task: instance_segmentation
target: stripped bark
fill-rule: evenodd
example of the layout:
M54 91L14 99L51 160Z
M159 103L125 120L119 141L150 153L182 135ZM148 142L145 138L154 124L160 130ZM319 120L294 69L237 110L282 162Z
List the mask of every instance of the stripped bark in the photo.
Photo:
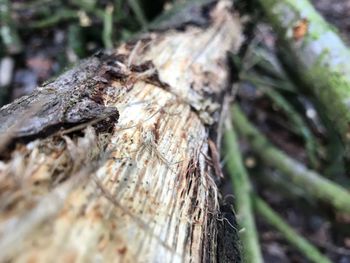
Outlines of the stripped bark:
M123 44L110 54L98 54L66 73L55 81L38 88L33 94L18 100L0 110L2 149L7 149L0 164L0 260L47 262L164 262L239 261L239 255L233 254L237 246L232 239L228 240L233 247L225 250L217 229L228 229L229 222L221 225L220 215L218 191L214 182L215 172L219 167L210 160L218 160L217 156L211 158L208 143L209 139L216 140L223 98L228 89L229 73L225 54L229 50L236 52L241 42L239 19L233 14L229 1L221 1L210 10L209 25L204 28L188 25L181 31L170 29L160 32L147 33L132 43ZM236 231L230 227L230 236ZM221 256L217 246L224 252Z

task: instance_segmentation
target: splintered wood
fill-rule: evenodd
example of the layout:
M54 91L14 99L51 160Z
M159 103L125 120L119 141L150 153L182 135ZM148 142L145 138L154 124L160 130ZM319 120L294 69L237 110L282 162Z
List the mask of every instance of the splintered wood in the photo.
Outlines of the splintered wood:
M227 51L236 52L241 42L239 19L232 13L229 2L221 1L210 11L210 24L206 29L188 25L181 31L171 29L160 32L149 33L133 43L123 44L110 55L95 56L95 60L108 58L108 62L92 68L99 76L94 79L93 86L98 82L104 83L92 96L99 97L106 109L118 109L119 118L105 119L100 123L92 125L86 122L78 127L74 126L65 131L59 130L49 135L35 134L8 149L9 153L0 163L0 260L22 262L196 262L217 260L216 242L217 234L216 226L219 210L217 189L213 179L216 175L208 144L210 131L215 136L221 112L223 98L229 86L229 74L226 55ZM108 122L114 122L114 126L105 130L100 127ZM40 88L50 94L50 84ZM103 68L104 74L97 73Z

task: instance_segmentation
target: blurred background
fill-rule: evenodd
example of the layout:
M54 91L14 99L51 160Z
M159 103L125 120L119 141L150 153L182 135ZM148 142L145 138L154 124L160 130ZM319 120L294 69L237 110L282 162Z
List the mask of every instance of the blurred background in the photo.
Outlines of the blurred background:
M71 65L75 63L80 59L86 57L103 48L109 48L121 41L125 41L136 32L140 31L162 11L171 5L172 1L156 0L143 1L138 0L27 0L0 0L1 41L0 46L0 105L5 104L18 97L29 93L38 85L58 74Z

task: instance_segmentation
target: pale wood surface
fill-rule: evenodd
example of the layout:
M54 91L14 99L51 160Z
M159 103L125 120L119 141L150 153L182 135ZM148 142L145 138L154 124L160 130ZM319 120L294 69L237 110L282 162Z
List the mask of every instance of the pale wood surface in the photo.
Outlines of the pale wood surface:
M106 106L117 107L120 117L112 133L97 133L90 125L81 136L69 134L38 139L15 148L9 160L0 161L0 260L10 259L17 262L187 262L216 261L216 226L218 210L218 191L213 179L215 175L208 147L209 130L216 127L220 116L222 99L228 87L227 51L236 51L242 41L238 17L232 14L229 2L222 1L211 11L212 23L206 28L187 26L184 31L169 30L165 32L147 34L133 44L124 44L115 50L115 54L125 54L127 58L119 66L130 76L122 79L113 79L103 91L102 97ZM151 59L154 65L140 73L130 72L130 68ZM153 79L156 72L163 85Z

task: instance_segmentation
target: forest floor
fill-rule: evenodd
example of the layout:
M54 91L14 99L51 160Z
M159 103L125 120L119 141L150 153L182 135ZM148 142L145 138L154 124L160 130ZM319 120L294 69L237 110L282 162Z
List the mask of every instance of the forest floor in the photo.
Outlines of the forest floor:
M325 204L317 203L313 200L307 200L304 194L297 189L289 190L288 186L279 181L281 175L275 170L266 166L250 151L248 142L241 140L241 148L243 152L245 166L247 167L255 190L291 226L315 245L334 262L345 263L350 263L350 217L335 213ZM264 91L248 81L241 81L236 99L249 118L270 141L285 153L310 167L311 165L302 137L296 133L290 119L278 105L273 97L266 95ZM302 95L282 88L277 91L296 109L298 114L305 120L315 139L320 146L316 154L320 162L313 168L339 183L349 184L349 177L345 174L346 168L338 152L341 142L337 141L329 130L329 126L318 113L317 106L307 94ZM258 232L265 262L273 263L284 262L308 262L300 253L286 242L279 232L272 228L257 216ZM345 43L350 44L350 0L312 0L316 8L339 32ZM261 47L272 55L275 51L276 37L269 26L261 22L254 31L253 47ZM222 188L226 196L233 196L231 185L226 183Z

